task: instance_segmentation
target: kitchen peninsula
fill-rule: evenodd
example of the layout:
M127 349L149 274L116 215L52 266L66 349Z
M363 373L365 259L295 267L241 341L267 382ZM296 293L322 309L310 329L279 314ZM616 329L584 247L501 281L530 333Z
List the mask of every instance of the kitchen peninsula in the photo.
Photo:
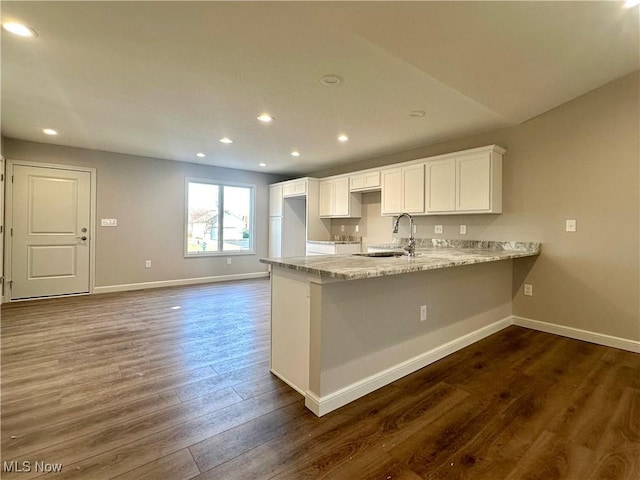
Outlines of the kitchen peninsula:
M260 259L271 266L271 371L303 395L307 407L319 417L501 329L510 324L512 292L512 262L519 258L539 255L540 247L538 243L419 240L415 256L375 257L348 254L322 256Z

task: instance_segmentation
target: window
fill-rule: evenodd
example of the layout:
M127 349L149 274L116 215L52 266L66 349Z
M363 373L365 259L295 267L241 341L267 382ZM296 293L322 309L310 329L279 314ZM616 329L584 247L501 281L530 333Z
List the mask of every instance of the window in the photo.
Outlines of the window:
M254 253L254 194L255 186L197 179L187 179L186 186L186 227L185 256L193 256L248 253Z

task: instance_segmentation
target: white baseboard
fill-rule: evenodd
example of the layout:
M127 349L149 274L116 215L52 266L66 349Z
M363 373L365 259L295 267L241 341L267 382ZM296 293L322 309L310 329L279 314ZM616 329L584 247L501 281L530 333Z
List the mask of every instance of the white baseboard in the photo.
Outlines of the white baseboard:
M182 279L137 283L106 286L95 287L93 293L106 293L146 289L175 286L180 286L238 280L248 279L265 278L269 277L269 271L252 273L225 275Z
M640 353L640 341L636 341L608 335L575 328L561 325L554 324L517 316L513 316L513 324L519 326L531 329L593 343L629 351L636 353Z
M318 416L322 416L332 411L420 369L505 328L513 324L510 316L462 336L447 343L357 382L335 392L320 398L313 393L308 391L305 395L305 406Z

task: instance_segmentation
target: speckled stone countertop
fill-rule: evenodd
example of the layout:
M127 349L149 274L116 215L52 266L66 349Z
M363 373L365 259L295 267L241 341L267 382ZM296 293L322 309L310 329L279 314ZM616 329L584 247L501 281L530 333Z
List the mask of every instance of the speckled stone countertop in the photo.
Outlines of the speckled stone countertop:
M394 257L368 257L349 254L278 258L262 258L260 262L325 277L347 280L352 280L408 273L504 260L539 255L541 244L533 242L508 242L462 241L466 247L453 246L457 241L436 240L440 247L419 238L420 242L417 247L415 257L402 256ZM401 242L390 246L400 249L405 243Z

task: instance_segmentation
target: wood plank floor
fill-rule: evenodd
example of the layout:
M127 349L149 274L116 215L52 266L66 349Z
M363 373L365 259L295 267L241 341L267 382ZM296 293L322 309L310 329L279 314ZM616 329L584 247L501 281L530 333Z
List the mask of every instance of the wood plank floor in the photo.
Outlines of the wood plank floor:
M1 320L2 478L157 479L314 479L405 479L541 479L640 479L640 355L513 326L319 419L305 409L302 397L268 373L270 285L266 279L206 285L36 301L3 305ZM40 472L44 465L63 464L58 474Z

